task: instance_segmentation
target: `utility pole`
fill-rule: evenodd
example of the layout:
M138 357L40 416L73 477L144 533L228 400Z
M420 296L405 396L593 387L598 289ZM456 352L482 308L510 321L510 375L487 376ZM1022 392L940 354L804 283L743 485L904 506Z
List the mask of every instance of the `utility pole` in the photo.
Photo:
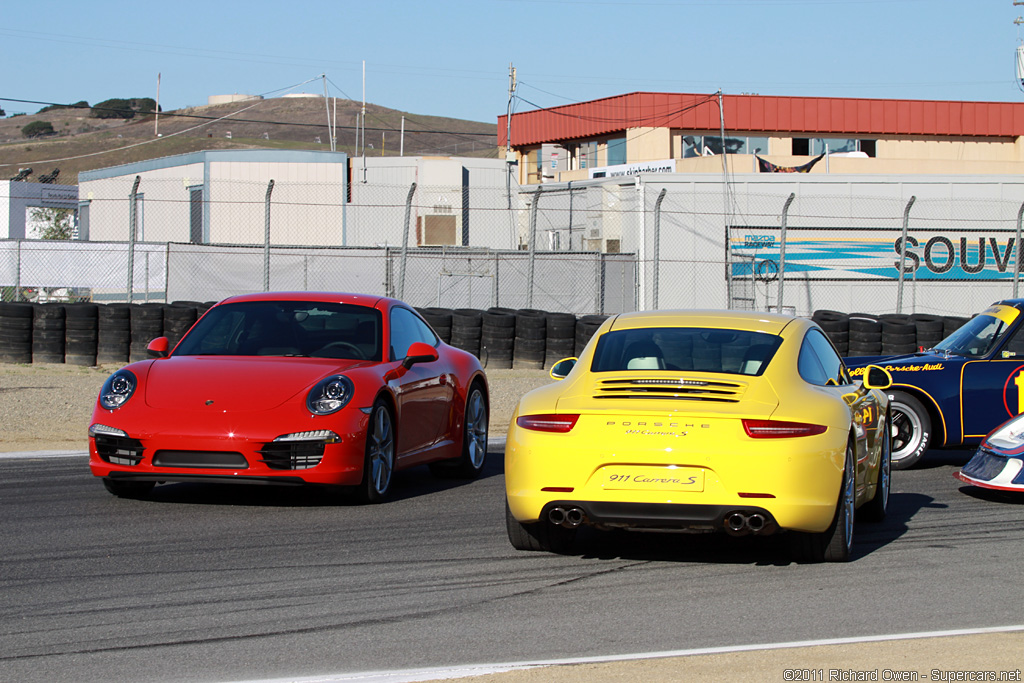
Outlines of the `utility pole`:
M515 223L512 213L511 190L511 178L516 158L511 142L511 127L512 105L517 85L516 76L516 70L511 62L509 68L509 91L506 122L506 173L508 212L510 219L510 248L516 248Z
M358 118L362 125L362 182L367 182L367 61L365 58L362 62L362 116Z
M160 87L161 75L158 71L157 85L156 98L155 117L154 121L155 125L154 133L155 137L159 137L158 127L160 106L159 107L160 95Z

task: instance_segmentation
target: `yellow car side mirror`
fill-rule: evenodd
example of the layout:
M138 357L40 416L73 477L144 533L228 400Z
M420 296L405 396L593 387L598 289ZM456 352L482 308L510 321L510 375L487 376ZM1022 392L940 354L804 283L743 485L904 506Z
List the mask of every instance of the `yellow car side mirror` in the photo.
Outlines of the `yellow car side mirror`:
M882 390L887 389L892 385L892 378L889 372L880 366L874 365L870 365L865 368L863 386L869 389L878 389Z

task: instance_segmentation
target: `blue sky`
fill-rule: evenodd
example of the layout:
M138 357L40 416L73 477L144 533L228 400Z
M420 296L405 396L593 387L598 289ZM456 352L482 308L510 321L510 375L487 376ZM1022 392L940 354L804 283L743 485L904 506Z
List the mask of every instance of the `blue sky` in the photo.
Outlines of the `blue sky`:
M640 91L780 95L1000 101L1024 101L1014 73L1014 52L1020 33L1014 21L1024 10L1009 0L443 0L295 0L284 2L218 0L165 2L4 2L0 15L1 107L8 112L36 112L41 105L10 100L65 103L127 97L156 97L157 74L161 73L160 104L166 110L206 103L209 95L240 93L272 96L289 92L324 92L320 74L327 74L329 94L361 100L365 59L366 101L412 113L494 122L507 108L509 63L516 65L519 83L515 112Z

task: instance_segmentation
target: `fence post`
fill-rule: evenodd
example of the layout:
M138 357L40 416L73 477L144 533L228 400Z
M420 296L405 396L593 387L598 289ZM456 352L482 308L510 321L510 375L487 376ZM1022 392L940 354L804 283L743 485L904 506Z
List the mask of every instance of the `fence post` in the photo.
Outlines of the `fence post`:
M791 193L786 200L782 212L780 231L780 251L778 277L778 289L776 309L780 315L783 311L784 279L786 250L786 234L788 218L788 212L791 205L795 198L795 193Z
M902 312L905 261L906 257L906 245L908 234L909 214L911 208L916 200L916 196L911 196L906 206L903 214L902 235L900 249L900 257L898 277L898 284L896 308L897 315Z
M263 291L269 291L270 287L270 212L271 196L274 185L274 179L269 179L265 197L265 223L264 246L264 262L263 285Z
M656 200L655 206L654 241L653 270L653 310L659 310L659 290L660 268L660 231L661 205L667 193L667 188L662 188Z
M528 248L529 252L527 286L527 301L526 308L533 308L533 287L535 264L535 241L536 225L539 197L543 189L539 186L534 193L530 214L529 225L529 237Z
M17 246L16 255L16 263L15 286L13 301L19 301L23 298L20 280L21 274L21 249L23 240L19 238L16 242Z
M137 175L133 183L133 186L129 198L129 219L128 264L127 303L131 304L133 299L134 260L134 256L137 222L137 193L141 180L141 176Z
M498 307L499 295L499 252L494 249L494 264L492 277L491 298L491 307Z
M1018 298L1018 289L1020 270L1021 242L1022 230L1022 220L1024 220L1024 204L1022 204L1018 212L1016 228L1015 256L1012 294L1013 298Z
M404 300L405 295L404 293L405 277L408 254L408 246L411 215L411 207L413 196L415 192L417 184L413 182L410 187L406 202L405 213L405 217L398 283L398 298Z

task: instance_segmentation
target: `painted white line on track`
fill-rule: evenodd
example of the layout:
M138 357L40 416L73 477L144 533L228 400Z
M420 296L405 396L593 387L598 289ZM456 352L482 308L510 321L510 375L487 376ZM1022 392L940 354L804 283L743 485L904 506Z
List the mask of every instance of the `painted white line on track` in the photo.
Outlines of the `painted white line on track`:
M722 646L694 649L546 660L429 668L411 670L382 671L268 679L254 679L235 683L408 683L456 679L487 674L554 666L631 661L652 659L811 647L972 635L1017 632L1024 631L1024 624L1004 626L895 634L730 646Z
M0 460L7 459L26 459L55 458L88 457L88 450L53 450L51 451L6 452L0 454Z

